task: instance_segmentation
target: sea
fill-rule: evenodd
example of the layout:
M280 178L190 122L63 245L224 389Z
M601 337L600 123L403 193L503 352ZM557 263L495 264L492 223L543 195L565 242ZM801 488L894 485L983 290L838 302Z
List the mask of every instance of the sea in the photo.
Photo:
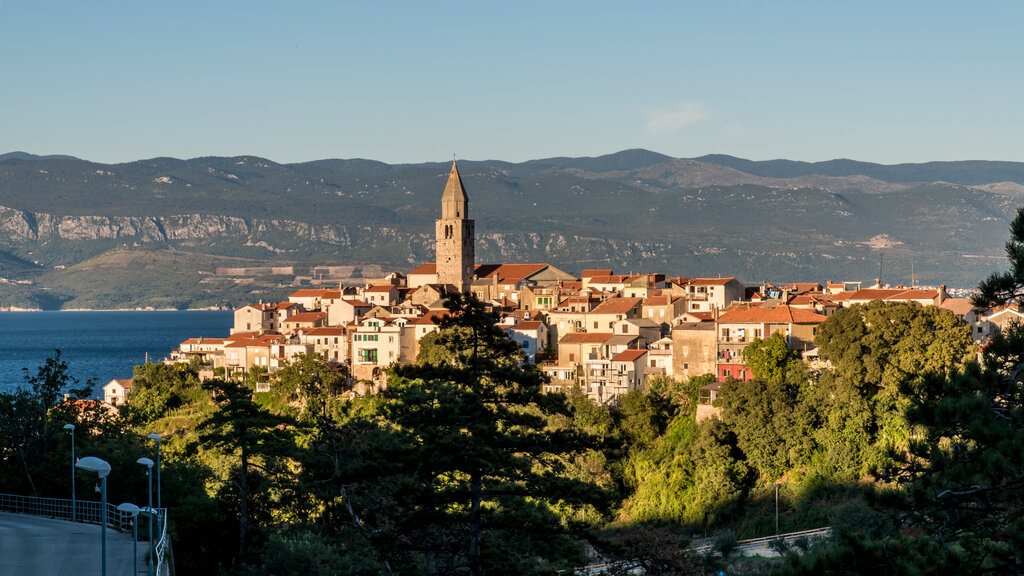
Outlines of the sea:
M157 362L168 356L183 341L192 337L227 337L233 322L233 311L38 311L34 312L0 312L0 392L14 392L19 386L26 387L24 367L34 376L39 366L59 349L69 368L69 373L82 384L91 379L95 384L92 396L101 398L103 385L116 378L125 379L133 377L133 367L146 361Z

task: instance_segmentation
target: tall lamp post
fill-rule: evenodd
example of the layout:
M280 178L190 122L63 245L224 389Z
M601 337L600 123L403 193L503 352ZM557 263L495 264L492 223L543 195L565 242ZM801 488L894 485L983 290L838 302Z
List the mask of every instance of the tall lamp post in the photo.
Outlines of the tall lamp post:
M161 499L160 478L160 446L161 436L156 433L152 433L147 436L147 438L156 441L156 453L157 457L156 462L157 492L157 509L162 507Z
M154 463L150 458L142 457L137 460L138 464L143 465L147 467L147 475L149 491L148 517L150 550L150 557L149 564L150 568L149 572L151 576L153 575L154 554L153 553L153 518L152 495L152 475L151 473Z
M81 459L76 462L75 466L79 468L97 473L101 483L102 502L101 506L102 526L101 536L102 546L102 576L107 576L106 532L107 522L106 518L107 514L107 483L106 479L111 470L110 464L99 458L90 456Z
M138 521L137 517L140 510L139 506L129 503L122 503L117 508L121 511L129 514L132 518L133 532L133 575L137 575L137 561L138 557L137 552Z
M72 474L71 478L72 496L72 521L76 523L76 507L75 470L75 465L76 461L75 456L75 437L74 433L75 429L75 424L68 423L63 426L64 429L69 431L71 440L71 452Z

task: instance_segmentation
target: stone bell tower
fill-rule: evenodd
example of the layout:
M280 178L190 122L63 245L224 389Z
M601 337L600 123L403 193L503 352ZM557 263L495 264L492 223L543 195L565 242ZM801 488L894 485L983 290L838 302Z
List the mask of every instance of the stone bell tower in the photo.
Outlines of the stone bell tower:
M460 292L468 291L473 280L475 267L475 244L474 221L468 218L469 201L454 160L442 198L442 217L436 221L436 235L435 254L437 281L441 285L450 284L456 286Z

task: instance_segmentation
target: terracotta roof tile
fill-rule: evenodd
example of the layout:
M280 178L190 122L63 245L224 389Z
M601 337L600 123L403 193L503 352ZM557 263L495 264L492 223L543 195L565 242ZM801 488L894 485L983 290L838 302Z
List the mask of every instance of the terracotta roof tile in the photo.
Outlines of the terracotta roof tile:
M558 342L568 344L598 344L606 342L615 335L611 333L593 332L572 332L564 335Z
M806 309L792 307L787 305L777 306L740 306L731 308L720 315L718 319L718 324L729 323L783 323L806 324L819 323L826 320L825 316Z
M642 303L643 298L609 298L590 311L590 314L624 314L632 310L638 305Z
M614 362L618 361L633 362L648 353L647 350L631 349L627 349L614 356L611 360Z

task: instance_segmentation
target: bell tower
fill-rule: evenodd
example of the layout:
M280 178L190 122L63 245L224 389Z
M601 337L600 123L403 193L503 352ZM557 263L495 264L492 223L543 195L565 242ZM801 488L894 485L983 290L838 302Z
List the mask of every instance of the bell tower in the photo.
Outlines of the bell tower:
M475 267L475 242L474 221L469 219L469 201L454 160L442 198L442 216L436 222L435 258L438 284L453 284L461 292L468 291L473 280Z

